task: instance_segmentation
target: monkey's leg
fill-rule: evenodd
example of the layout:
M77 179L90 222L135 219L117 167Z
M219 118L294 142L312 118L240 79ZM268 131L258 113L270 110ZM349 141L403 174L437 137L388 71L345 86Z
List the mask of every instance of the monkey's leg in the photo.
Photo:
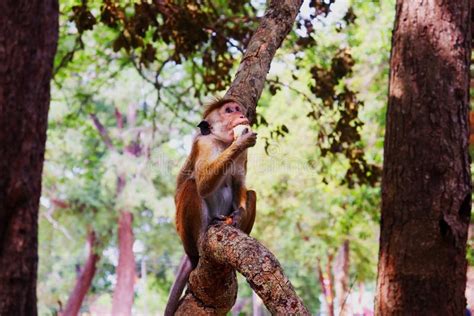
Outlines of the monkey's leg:
M176 225L179 236L180 235L185 251L194 267L196 267L199 257L198 242L203 231L203 227L207 227L207 217L205 213L206 211L203 199L198 194L196 183L194 179L187 179L181 186L177 193L175 198L176 206Z
M247 192L246 190L246 199L245 203L246 207L244 212L242 216L240 228L241 228L241 230L248 234L250 234L251 230L252 230L256 215L256 192L252 190L248 190Z
M251 190L246 191L245 187L242 187L239 192L239 203L236 207L236 209L230 216L231 220L228 224L235 225L248 235L251 231L255 220L256 214L256 195L255 191Z

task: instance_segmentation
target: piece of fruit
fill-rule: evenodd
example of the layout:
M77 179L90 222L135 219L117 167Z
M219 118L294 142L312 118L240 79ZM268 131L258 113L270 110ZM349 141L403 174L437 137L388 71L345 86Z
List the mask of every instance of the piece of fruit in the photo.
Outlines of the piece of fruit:
M250 126L248 125L238 125L233 128L234 138L235 139L236 139L240 136L245 134L251 131Z

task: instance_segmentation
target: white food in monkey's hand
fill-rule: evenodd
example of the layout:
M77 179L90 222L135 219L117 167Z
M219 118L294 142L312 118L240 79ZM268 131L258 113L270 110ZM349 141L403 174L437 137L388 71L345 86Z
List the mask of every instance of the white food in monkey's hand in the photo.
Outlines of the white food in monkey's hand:
M247 133L251 132L251 129L249 125L248 125L240 124L242 125L238 125L233 128L234 138L234 140L238 138L238 137Z

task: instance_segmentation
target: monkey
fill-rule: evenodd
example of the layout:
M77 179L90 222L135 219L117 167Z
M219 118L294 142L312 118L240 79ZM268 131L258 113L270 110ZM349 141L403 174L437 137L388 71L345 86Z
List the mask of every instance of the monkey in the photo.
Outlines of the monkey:
M176 213L176 229L182 241L186 255L181 262L177 277L172 287L165 312L166 316L173 315L177 308L179 300L190 273L197 266L199 259L199 242L210 224L221 221L234 226L250 235L255 219L256 213L256 193L252 190L247 190L245 183L247 167L247 149L256 145L257 134L250 131L249 127L242 128L242 125L249 125L249 120L243 113L241 104L232 99L221 99L209 104L203 115L203 120L198 124L199 132L195 135L190 153L177 177L177 185L175 197Z

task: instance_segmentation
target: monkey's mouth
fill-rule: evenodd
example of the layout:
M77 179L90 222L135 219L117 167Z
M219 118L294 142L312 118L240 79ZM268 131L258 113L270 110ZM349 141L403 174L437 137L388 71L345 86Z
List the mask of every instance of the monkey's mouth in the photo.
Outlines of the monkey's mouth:
M239 125L248 125L250 124L249 120L245 117L244 118L240 118L235 120L232 125L231 128L233 128Z

